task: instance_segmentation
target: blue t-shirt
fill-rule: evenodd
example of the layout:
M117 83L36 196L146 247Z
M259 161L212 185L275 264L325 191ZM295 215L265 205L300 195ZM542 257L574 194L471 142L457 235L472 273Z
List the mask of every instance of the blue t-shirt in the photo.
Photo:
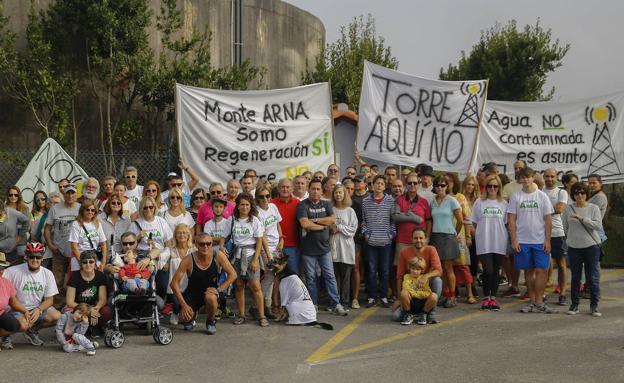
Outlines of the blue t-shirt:
M432 233L443 233L457 235L453 221L454 215L454 210L460 209L460 203L453 197L447 195L439 206L437 201L434 197L430 202L432 221L433 219L433 224Z

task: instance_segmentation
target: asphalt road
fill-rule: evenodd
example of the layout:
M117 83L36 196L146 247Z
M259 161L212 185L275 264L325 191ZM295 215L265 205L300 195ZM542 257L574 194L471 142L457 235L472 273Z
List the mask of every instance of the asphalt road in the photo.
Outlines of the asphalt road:
M46 344L42 347L30 346L21 335L14 336L15 349L0 351L0 382L221 382L414 382L418 381L441 382L624 382L624 270L603 270L601 319L589 316L589 300L581 300L581 313L575 316L566 315L567 307L556 306L559 312L552 314L522 314L518 312L521 302L517 299L501 299L501 312L481 312L476 305L460 304L455 309L439 309L440 324L423 326L402 326L389 320L389 310L381 308L351 310L349 317L337 317L325 312L319 313L319 320L332 323L336 329L332 331L306 327L290 327L275 323L265 329L250 321L241 326L234 326L227 320L219 321L217 336L205 335L202 323L192 333L175 328L173 342L167 346L156 345L151 336L142 335L141 330L128 330L126 345L117 350L101 348L93 358L82 354L64 354L56 343L51 330L41 331Z

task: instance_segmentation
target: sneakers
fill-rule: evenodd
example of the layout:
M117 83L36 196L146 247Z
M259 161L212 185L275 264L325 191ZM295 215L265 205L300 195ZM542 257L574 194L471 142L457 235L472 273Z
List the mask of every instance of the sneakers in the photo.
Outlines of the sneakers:
M216 312L215 313L215 319L217 320L221 320L223 315L223 313L221 309L217 308Z
M540 313L550 314L554 312L554 310L544 303L541 304L533 306L533 312Z
M529 302L523 306L520 310L520 312L525 313L530 313L534 311L534 307L535 307L533 303L531 302Z
M482 301L480 308L482 310L489 310L491 302L489 298L484 298Z
M428 313L427 314L427 323L430 324L435 324L439 323L438 318L437 320L437 315L435 310L433 310Z
M12 350L13 348L13 346L12 341L10 336L1 337L0 348L7 350Z
M86 353L87 356L94 356L96 353L96 349L99 348L99 343L94 341L95 342L92 342L94 349L92 350L88 350Z
M334 308L330 309L331 312L337 315L342 316L346 316L349 314L339 302Z
M169 322L171 325L178 325L179 323L179 318L178 314L174 313L173 313L170 315Z
M455 297L448 297L444 304L444 307L447 308L452 308L457 306L457 302Z
M418 316L418 318L416 323L419 325L426 325L427 323L427 317L425 313L423 312L421 312Z
M359 309L360 307L359 301L357 299L353 299L351 303L351 308L354 309Z
M171 315L173 311L173 305L169 303L165 304L165 305L161 311L162 314L166 316Z
M373 298L368 298L366 305L366 308L370 308L376 305L376 300Z
M405 313L401 322L401 325L410 325L412 324L414 319L412 314L408 313Z
M575 315L579 313L579 309L577 304L572 304L569 308L567 312L568 315Z
M185 323L184 326L183 325L185 331L192 331L196 325L196 321L194 319L189 322Z
M498 311L500 310L500 306L497 303L496 299L495 298L491 298L490 301L489 310L494 311Z
M503 286L509 283L507 278L504 275L499 277L499 286L503 285Z
M208 335L212 335L216 334L216 320L214 319L212 320L210 320L206 321L206 331Z
M518 297L520 296L520 292L519 290L512 287L511 286L508 290L503 293L503 297Z
M567 299L565 295L560 295L558 299L558 305L561 306L566 306L567 304Z
M24 333L24 337L34 346L41 346L45 343L40 339L38 332L34 330L30 329L25 332Z
M602 315L602 314L598 309L598 307L594 306L595 307L591 307L591 316L596 317L601 317Z
M390 306L390 304L387 298L382 298L381 301L381 306L385 308L389 308Z

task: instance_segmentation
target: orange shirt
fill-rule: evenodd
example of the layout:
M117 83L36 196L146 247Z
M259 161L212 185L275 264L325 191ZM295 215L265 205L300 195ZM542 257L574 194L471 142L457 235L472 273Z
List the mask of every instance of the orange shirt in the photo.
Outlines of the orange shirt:
M417 256L425 260L427 266L424 273L428 273L434 269L442 272L442 266L436 249L432 246L425 246L418 254L414 246L410 246L401 250L397 265L397 271L396 276L398 281L402 281L405 274L409 273L409 263L411 259Z

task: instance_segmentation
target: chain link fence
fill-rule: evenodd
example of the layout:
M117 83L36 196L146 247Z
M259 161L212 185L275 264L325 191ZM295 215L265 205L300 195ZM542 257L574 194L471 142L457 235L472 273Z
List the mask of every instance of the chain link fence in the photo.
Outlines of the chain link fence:
M177 165L178 159L177 151L173 149L165 152L127 151L119 152L113 155L114 172L110 175L106 170L106 163L111 161L111 155L104 155L100 152L90 151L78 151L75 159L78 165L84 169L88 175L96 178L101 181L104 176L112 175L120 180L125 166L133 166L138 169L139 177L139 183L143 184L147 180L153 179L162 184L169 172L174 171L179 173L180 171ZM36 151L22 151L0 150L0 195L3 195L8 187L17 183Z

